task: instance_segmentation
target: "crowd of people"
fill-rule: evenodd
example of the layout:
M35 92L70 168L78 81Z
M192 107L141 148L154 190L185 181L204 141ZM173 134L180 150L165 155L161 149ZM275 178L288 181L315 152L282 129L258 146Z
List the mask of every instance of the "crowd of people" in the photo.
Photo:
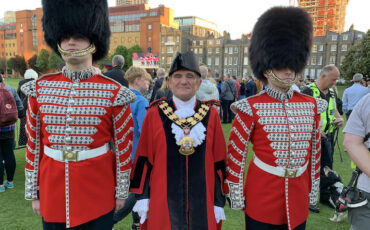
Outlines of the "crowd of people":
M357 198L348 196L344 205L348 205L349 220L353 230L368 229L370 204L366 202L370 197L370 110L370 89L362 85L365 78L359 72L352 77L353 85L345 90L341 101L334 87L340 74L335 65L324 66L316 82L307 77L305 82L299 77L307 62L312 44L312 20L304 10L293 7L274 7L262 14L254 27L249 50L249 60L254 76L232 76L226 73L221 79L211 77L213 72L204 65L200 66L193 52L177 53L169 70L158 68L154 79L144 68L131 66L125 73L122 69L125 61L121 55L114 56L109 70L102 72L92 64L107 54L110 35L107 1L97 1L81 4L79 0L54 1L43 0L43 27L47 44L65 60L59 72L40 76L32 69L27 70L17 92L1 82L0 108L4 111L0 115L0 192L14 188L15 157L13 152L15 121L21 119L20 135L26 135L25 184L25 198L31 201L33 211L42 217L43 229L109 229L132 212L132 229L188 229L193 230L220 229L226 217L224 207L227 201L232 209L244 211L246 229L305 229L309 211L319 212L318 201L338 210L339 199L334 200L330 182L327 178L328 171L333 172L333 157L336 132L344 125L343 113L348 117L344 131L344 146L360 174L353 191L359 189ZM221 123L231 123L230 138L225 141ZM248 146L251 142L254 153L246 174ZM346 190L336 182L336 189ZM4 182L4 167L7 177Z

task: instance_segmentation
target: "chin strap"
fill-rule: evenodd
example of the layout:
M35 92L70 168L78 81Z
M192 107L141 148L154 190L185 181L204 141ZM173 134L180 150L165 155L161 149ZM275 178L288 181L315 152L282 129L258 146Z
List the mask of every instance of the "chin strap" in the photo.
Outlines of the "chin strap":
M93 44L92 44L88 47L85 49L77 51L70 52L62 49L59 44L57 44L58 50L62 56L67 57L78 57L85 56L85 55L93 53L96 49L95 45Z
M274 81L280 86L284 88L286 87L290 87L295 83L297 75L295 75L294 79L290 81L287 82L282 80L275 75L272 71L273 70L269 70L265 72L270 76L273 81Z

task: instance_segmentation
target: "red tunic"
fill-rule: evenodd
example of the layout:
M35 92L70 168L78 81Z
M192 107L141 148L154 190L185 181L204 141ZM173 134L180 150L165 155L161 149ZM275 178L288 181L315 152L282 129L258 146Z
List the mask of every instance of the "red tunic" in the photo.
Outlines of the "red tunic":
M195 153L189 156L184 156L179 153L179 149L171 129L172 121L166 117L158 105L154 105L147 112L143 125L132 174L130 192L141 194L141 198L150 198L148 218L141 229L158 230L182 229L199 230L221 228L221 223L217 226L214 213L214 205L223 207L224 203L220 202L221 188L225 168L226 148L225 141L217 110L212 107L202 122L206 130L206 138L201 145L195 147ZM202 104L198 101L195 110ZM173 107L172 101L168 104Z
M232 108L238 112L233 123L228 146L227 177L225 188L231 201L232 208L237 209L245 208L244 212L252 218L261 222L277 225L288 224L290 230L307 220L309 203L316 203L320 174L320 134L319 130L320 114L326 107L326 102L289 90L286 95L267 86L266 90L257 95L242 100L233 104ZM254 154L264 163L274 167L278 166L291 169L296 169L308 163L306 171L300 176L296 178L290 178L280 177L269 173L256 166L252 159L249 165L245 185L243 186L245 164L249 140L253 145Z
M25 198L31 200L40 199L41 214L46 222L61 222L66 223L66 227L72 227L82 224L99 217L113 210L115 203L115 198L127 198L129 183L131 144L133 136L133 123L129 103L136 98L130 91L119 84L102 75L94 75L82 80L71 79L60 73L45 76L38 80L26 84L21 88L29 97L26 132L28 136L26 160L26 185ZM67 162L57 161L44 154L44 146L58 150L63 150L69 148L73 150L85 150L94 149L104 145L112 140L115 146L116 152L109 151L97 157L77 162Z

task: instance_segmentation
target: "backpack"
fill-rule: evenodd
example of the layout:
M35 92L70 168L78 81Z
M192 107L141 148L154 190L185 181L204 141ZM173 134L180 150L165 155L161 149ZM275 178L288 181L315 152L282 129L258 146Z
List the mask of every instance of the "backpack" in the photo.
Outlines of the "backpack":
M9 125L13 124L17 121L18 117L18 113L15 100L11 92L10 92L5 88L5 84L1 84L0 91L0 127L8 126Z

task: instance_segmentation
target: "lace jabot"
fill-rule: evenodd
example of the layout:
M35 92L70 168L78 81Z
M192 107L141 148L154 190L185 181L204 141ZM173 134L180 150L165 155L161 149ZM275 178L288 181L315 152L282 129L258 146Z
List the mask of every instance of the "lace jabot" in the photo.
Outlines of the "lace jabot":
M83 70L78 71L74 71L70 69L66 66L64 66L62 70L63 75L67 77L73 81L76 81L85 80L95 75L96 73L96 71L94 67L93 66Z
M278 100L283 101L287 99L289 100L293 95L293 89L290 87L288 91L285 93L282 92L278 90L271 87L272 86L267 85L265 88L265 92L270 96Z

